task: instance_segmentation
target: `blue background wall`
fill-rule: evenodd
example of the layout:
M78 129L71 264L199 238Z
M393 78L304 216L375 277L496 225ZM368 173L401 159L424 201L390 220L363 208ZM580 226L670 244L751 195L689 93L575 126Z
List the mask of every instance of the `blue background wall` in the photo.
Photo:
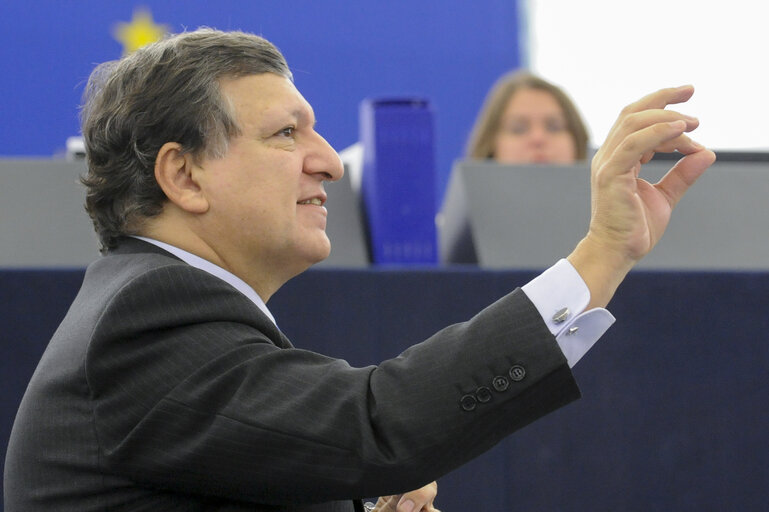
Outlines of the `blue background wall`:
M520 18L516 0L443 1L413 2L407 0L339 2L300 0L285 4L262 1L127 1L3 0L0 4L0 64L4 73L0 85L0 156L52 155L63 152L66 137L79 134L77 109L85 82L95 63L119 58L124 48L111 34L115 23L131 21L135 8L147 7L156 23L168 25L173 33L205 25L221 29L240 29L264 35L282 50L293 70L297 86L315 108L319 130L338 151L358 140L358 104L367 96L416 95L430 98L436 112L437 197L442 197L453 160L462 154L468 132L488 87L500 74L520 64L519 32Z

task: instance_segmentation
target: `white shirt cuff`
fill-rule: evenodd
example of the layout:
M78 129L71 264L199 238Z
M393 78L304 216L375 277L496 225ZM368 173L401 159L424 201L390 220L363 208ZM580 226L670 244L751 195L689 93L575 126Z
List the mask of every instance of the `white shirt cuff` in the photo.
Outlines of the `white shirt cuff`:
M609 311L601 307L584 311L590 300L589 290L576 270L565 258L561 260L521 288L537 309L565 355L570 367L574 366L606 331L616 320Z

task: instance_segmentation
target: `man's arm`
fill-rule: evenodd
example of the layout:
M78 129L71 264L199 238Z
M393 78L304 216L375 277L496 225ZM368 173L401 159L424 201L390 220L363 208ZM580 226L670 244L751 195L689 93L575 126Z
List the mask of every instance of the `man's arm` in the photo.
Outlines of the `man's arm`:
M692 85L661 90L646 96L623 110L593 160L591 168L591 220L588 233L567 258L585 282L591 295L586 310L605 307L630 269L657 244L667 226L673 209L687 190L715 160L715 154L690 139L685 133L694 130L699 124L698 119L665 109L668 105L686 102L694 92ZM658 183L652 185L639 177L642 165L650 160L657 151L668 152L677 151L684 155ZM406 510L391 499L393 509Z
M424 485L492 447L504 436L577 398L579 393L565 359L532 304L521 291L513 292L485 309L469 321L449 327L377 367L353 368L343 361L298 349L286 349L253 303L223 281L181 263L154 269L136 277L109 301L94 332L86 366L102 453L100 459L105 470L148 487L274 504L302 501L324 502L359 496L389 495Z

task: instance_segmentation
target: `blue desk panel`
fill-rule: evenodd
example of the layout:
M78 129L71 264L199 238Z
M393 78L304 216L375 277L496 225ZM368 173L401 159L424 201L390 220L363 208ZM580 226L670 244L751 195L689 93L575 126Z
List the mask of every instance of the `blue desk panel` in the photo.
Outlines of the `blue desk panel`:
M769 346L766 341L769 323L769 273L635 272L628 277L609 308L619 320L574 370L584 398L521 430L478 459L440 479L438 506L445 512L469 512L625 510L763 510L769 498ZM312 270L287 283L269 304L279 324L295 345L346 359L353 365L367 365L395 355L449 323L463 321L496 298L533 277L531 272L489 271L460 267L437 270ZM83 270L0 271L0 449L4 453L13 415L36 361L78 289Z

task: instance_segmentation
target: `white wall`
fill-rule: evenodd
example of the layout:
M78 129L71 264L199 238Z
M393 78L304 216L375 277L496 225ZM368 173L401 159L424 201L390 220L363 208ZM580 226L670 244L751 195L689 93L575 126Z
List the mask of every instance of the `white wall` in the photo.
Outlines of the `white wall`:
M592 145L600 145L621 107L659 88L690 83L695 85L695 96L679 110L700 118L701 126L691 135L695 140L713 149L769 150L769 62L769 10L766 3L754 0L645 0L638 2L615 0L525 0L529 23L526 35L531 69L545 78L561 86L572 96L589 125Z

